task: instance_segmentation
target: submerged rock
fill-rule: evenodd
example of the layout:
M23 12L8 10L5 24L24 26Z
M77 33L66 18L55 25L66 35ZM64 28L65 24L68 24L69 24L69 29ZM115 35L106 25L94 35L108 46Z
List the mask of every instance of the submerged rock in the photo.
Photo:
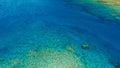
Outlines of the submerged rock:
M87 44L82 44L81 47L83 49L88 49L89 47L89 45Z

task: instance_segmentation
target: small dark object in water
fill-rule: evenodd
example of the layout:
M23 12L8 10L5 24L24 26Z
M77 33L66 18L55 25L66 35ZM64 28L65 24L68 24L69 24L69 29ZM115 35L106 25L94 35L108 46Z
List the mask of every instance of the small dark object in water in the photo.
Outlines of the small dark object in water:
M83 52L82 55L85 55Z
M5 60L6 59L0 58L0 62L4 62Z
M115 61L113 60L109 60L110 63L116 68L120 68L120 62Z

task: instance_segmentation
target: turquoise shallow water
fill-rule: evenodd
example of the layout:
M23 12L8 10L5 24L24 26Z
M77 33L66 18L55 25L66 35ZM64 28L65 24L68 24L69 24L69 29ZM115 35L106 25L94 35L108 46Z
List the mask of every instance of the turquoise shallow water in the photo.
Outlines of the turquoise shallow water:
M96 15L88 12L88 11L83 8L85 7L77 4L76 4L71 3L71 1L57 0L24 0L17 1L13 0L9 1L10 0L1 0L0 3L0 34L0 68L120 68L120 53L119 55L120 49L120 33L119 29L120 29L119 21L103 20L105 19L100 18Z

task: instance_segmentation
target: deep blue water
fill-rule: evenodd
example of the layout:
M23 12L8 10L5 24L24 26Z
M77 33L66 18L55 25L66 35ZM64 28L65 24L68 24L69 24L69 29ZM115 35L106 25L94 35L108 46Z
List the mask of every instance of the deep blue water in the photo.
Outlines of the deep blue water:
M84 60L82 60L84 66L82 68L116 68L120 68L120 22L116 21L105 20L101 18L96 15L91 14L86 10L85 10L83 6L78 5L69 3L68 1L60 0L25 0L27 1L22 0L18 1L12 0L11 1L7 0L1 0L0 3L0 68L13 68L11 67L20 68L44 68L44 64L43 66L35 63L35 65L34 66L30 65L26 66L27 61L28 57L23 57L23 55L25 55L27 51L31 50L38 49L40 50L40 54L42 53L41 50L44 50L44 48L48 48L56 50L63 50L67 45L71 45L73 46L75 51L74 54L81 57L81 54L85 53ZM84 43L88 44L89 48L87 49L82 49L81 47ZM18 63L14 60L12 63L8 63L12 60L17 59L22 60L22 64ZM66 67L63 65L63 68L81 68L81 67L80 66L76 67L75 66L71 64L71 67ZM40 62L35 60L37 59L37 58L31 58L32 61ZM61 67L53 67L56 68L60 68L62 67L59 63L58 66L60 65ZM48 64L48 68L52 68L54 68L50 67ZM62 52L58 53L62 55ZM63 55L63 57L67 57L65 56ZM59 42L57 41L60 40ZM57 53L59 52L54 52Z

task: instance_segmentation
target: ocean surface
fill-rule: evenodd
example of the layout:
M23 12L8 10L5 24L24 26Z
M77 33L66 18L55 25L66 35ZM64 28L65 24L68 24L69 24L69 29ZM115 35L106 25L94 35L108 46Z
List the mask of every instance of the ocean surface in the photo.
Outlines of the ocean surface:
M107 7L112 5L107 3L107 6L97 3L93 4L95 0L0 0L0 68L120 68L120 16L119 14L120 10L116 9L115 8L115 11L113 6L111 7Z

